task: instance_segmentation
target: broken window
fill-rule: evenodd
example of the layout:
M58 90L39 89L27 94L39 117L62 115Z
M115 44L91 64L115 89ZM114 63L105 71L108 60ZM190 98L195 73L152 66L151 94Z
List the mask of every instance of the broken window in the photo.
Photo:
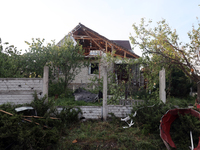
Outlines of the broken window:
M98 74L99 72L99 63L91 63L89 67L89 74Z

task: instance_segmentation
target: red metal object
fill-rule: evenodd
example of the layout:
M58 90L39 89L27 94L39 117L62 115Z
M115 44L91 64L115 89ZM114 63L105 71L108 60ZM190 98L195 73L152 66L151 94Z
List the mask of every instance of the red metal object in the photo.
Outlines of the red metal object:
M160 135L163 141L167 142L171 147L176 148L175 144L174 143L171 138L170 133L170 129L172 122L179 117L179 114L183 114L182 115L186 114L190 114L200 119L200 113L192 109L173 109L168 111L167 111L165 115L163 115L162 119L161 117L160 131ZM193 150L200 150L200 138L199 136L199 141L198 146Z
M196 104L197 109L200 110L200 104Z

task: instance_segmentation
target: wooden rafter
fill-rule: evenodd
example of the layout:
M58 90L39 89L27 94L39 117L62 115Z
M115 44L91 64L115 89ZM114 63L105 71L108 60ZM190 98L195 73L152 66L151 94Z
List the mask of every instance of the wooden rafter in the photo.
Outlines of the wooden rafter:
M107 52L107 46L108 46L106 41L106 54Z
M87 35L88 36L89 36L92 41L98 46L99 46L100 49L103 50L103 48L90 36L87 32L85 28L83 30Z
M114 49L116 49L116 53L120 54L123 58L124 56L129 57L139 58L140 57L127 49L116 43L111 41L108 39L102 36L96 32L85 26L80 23L79 24L79 25L74 28L72 32L71 32L75 40L81 39L90 40L92 40L102 51L105 45L105 52L107 47L107 52L111 51L110 50L110 49L113 46ZM102 49L102 45L96 41L101 41L101 39L104 43L104 45ZM80 32L76 32L80 29L82 29L82 31ZM80 33L84 34L83 36L79 34L82 34ZM107 41L107 45L106 47L106 43ZM73 35L74 32L75 35ZM109 47L109 51L108 49ZM126 52L126 56L125 54Z
M79 39L90 40L91 38L92 37L81 35L73 35L74 40L75 39ZM99 38L92 38L95 40L99 40Z
M127 50L122 49L121 46L119 46L115 44L110 42L110 41L99 36L99 38L105 42L107 42L114 46L115 48L125 52L132 56L135 56L136 58L139 57L135 55ZM95 35L96 37L95 33L92 32L87 30L87 32L89 32L91 34Z
M126 51L124 51L124 58L126 58Z

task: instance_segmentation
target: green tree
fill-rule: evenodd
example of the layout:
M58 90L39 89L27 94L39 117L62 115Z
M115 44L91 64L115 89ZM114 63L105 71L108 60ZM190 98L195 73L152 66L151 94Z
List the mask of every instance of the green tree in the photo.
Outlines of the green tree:
M181 42L179 42L179 38L176 32L176 30L172 30L166 22L165 20L158 22L156 27L152 28L150 26L151 22L150 20L147 24L143 18L140 25L133 24L133 27L136 34L135 36L131 36L130 39L131 39L133 44L138 45L143 50L144 54L150 55L155 54L161 56L162 56L163 60L166 64L171 63L178 66L191 80L197 83L197 94L198 92L197 99L198 103L200 103L200 73L198 69L199 63L200 63L199 59L199 54L196 53L199 52L200 41L199 36L200 38L200 24L197 29L193 27L191 32L187 32L190 39L189 43L184 44Z
M32 43L30 43L26 41L25 43L29 45L29 49L28 50L27 49L25 54L23 54L23 59L24 69L23 67L24 75L27 77L32 77L34 78L43 77L43 69L46 64L51 61L51 57L50 52L53 46L55 45L54 42L50 43L49 43L46 45L44 45L44 39L40 40L39 38L35 38L37 39L32 39Z
M22 77L22 61L21 52L17 50L17 48L12 45L10 45L8 46L9 43L7 42L3 44L0 37L0 78L6 78L11 77L9 78L16 77Z
M177 68L172 68L172 73L171 78L172 82L171 83L171 87L170 91L172 96L177 97L181 97L179 98L186 97L189 95L190 89L193 85L193 84L190 79L186 76L185 75L183 71L181 69Z
M67 94L67 90L68 86L75 78L75 76L79 74L81 70L81 68L87 65L87 64L84 58L84 52L82 48L78 42L75 46L74 43L70 38L66 38L61 46L58 46L54 45L50 52L51 56L51 63L54 69L54 71L57 71L57 77L60 71L62 73L60 77L64 76L63 77L63 80L65 95Z

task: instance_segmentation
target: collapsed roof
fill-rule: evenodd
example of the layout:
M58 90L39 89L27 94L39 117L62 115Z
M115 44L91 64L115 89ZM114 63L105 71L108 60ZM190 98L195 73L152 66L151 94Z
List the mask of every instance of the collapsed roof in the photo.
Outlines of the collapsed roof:
M64 39L70 35L71 36L82 45L84 50L85 50L85 56L89 56L90 55L90 51L95 50L99 50L104 52L105 53L111 53L114 51L115 51L114 55L117 56L119 56L123 58L125 57L130 58L139 58L139 56L132 51L130 44L128 40L110 40L94 31L80 23L74 28L74 29L59 42L58 43L57 45L61 45L61 44L64 40Z

